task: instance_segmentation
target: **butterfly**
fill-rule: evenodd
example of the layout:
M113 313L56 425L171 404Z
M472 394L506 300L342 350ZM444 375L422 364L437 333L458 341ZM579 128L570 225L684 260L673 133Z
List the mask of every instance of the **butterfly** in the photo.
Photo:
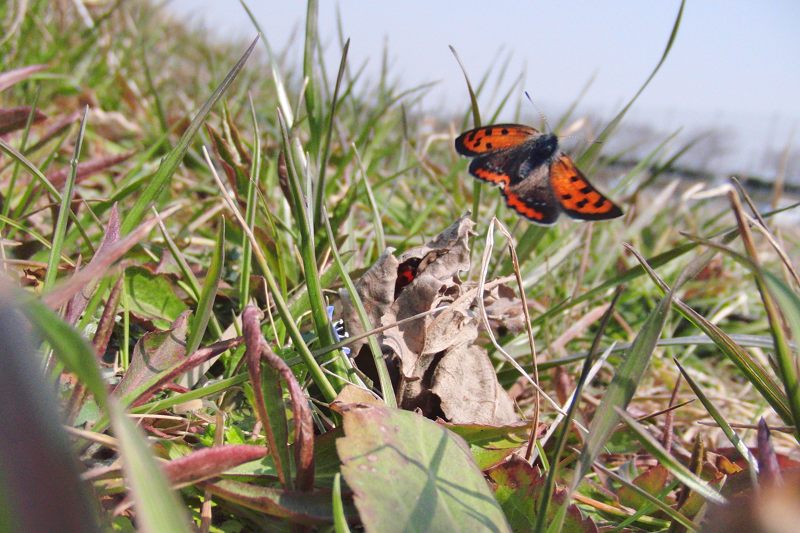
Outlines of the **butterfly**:
M559 149L558 140L555 135L542 133L531 127L515 124L498 124L474 129L461 134L455 141L455 148L458 154L473 158L468 171L477 178L500 186L508 206L524 217L538 224L549 225L556 221L561 211L573 218L584 220L600 220L616 218L624 214L620 208L590 184L568 155Z

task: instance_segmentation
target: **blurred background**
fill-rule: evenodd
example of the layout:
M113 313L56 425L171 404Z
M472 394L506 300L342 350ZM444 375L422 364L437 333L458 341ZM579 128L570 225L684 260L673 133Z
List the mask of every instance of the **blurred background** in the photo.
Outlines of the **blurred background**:
M679 1L642 2L635 0L490 3L466 0L457 3L418 1L406 2L320 2L319 25L327 65L338 65L342 38L351 38L349 64L353 73L363 66L365 79L378 80L385 55L390 79L406 88L436 82L414 106L414 111L440 114L442 118L462 116L470 104L463 77L447 45L455 46L474 84L492 68L492 83L505 73L497 91L487 91L481 101L485 116L516 81L518 88L501 119L509 120L519 104L527 121L539 124L538 111L523 98L526 89L552 124L583 93L578 112L594 119L595 128L602 128L636 92L660 59L679 6ZM625 148L637 145L633 153L643 155L677 129L676 146L700 139L682 159L684 165L720 179L731 173L770 181L782 173L788 184L800 186L800 153L796 131L800 123L800 42L795 31L800 19L800 2L792 1L705 0L688 2L677 40L665 64L626 117L613 142ZM239 2L212 0L171 0L167 5L176 16L207 28L214 38L224 40L249 40L257 33ZM301 64L305 2L250 1L249 5L275 52L286 51L289 64Z

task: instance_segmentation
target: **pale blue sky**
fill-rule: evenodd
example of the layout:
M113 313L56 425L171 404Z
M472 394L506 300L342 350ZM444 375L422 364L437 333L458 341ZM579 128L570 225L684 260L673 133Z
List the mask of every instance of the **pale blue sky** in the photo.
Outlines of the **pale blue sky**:
M392 71L406 88L428 81L441 81L424 103L430 108L467 109L468 101L460 72L447 46L454 45L474 81L496 60L498 50L512 53L509 80L526 71L525 86L544 113L553 117L576 96L593 74L597 76L585 99L586 108L609 118L638 88L659 59L680 3L675 0L548 1L425 1L387 2L356 0L321 1L319 27L328 47L330 70L337 68L339 51L336 33L336 9L340 10L345 34L351 38L350 64L356 66L367 60L369 73L379 68L384 40L388 40ZM800 127L800 91L800 2L791 0L754 1L742 0L688 0L679 36L667 62L632 110L629 122L643 123L665 133L685 124L687 136L702 128L717 127L727 136L730 153L719 163L728 169L765 173L773 173L777 162L764 159L765 151L783 148L794 128ZM191 15L222 37L249 38L255 33L238 2L231 0L171 0L170 5L175 12ZM250 5L273 46L280 49L305 18L305 2L297 0L251 0ZM295 59L301 59L301 45L293 48Z

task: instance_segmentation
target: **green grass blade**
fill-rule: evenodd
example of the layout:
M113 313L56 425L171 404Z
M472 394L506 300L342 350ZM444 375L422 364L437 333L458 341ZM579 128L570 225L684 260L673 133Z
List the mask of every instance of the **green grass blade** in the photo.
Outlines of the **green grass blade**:
M40 301L25 293L15 294L15 299L23 302L22 310L31 322L38 335L48 343L59 362L70 372L74 373L82 384L94 395L99 406L104 406L108 395L106 387L99 370L94 351L88 343L75 329L65 322Z
M256 195L261 174L261 143L255 107L251 97L249 100L253 130L253 156L247 190L246 199L245 222L251 231L255 226L255 222L257 210ZM252 269L252 258L253 252L251 243L246 232L242 231L242 256L240 261L239 278L239 312L243 311L249 300L250 290L250 277Z
M775 357L779 377L783 385L792 415L796 439L800 440L800 384L796 357L792 354L784 328L784 318L788 323L794 335L800 334L800 314L797 313L796 298L790 298L791 290L783 287L783 282L774 275L768 284L765 270L759 265L759 255L755 245L748 221L747 221L738 196L735 192L729 190L729 196L748 258L745 263L753 272L768 320L775 347ZM786 308L781 310L776 303L770 286L775 288ZM782 316L781 311L788 312L789 316ZM800 339L796 335L795 340Z
M127 481L135 503L138 530L148 533L173 532L178 533L190 533L190 523L183 504L171 489L163 473L160 469L147 443L146 437L141 431L126 415L116 400L111 400L108 406L115 434L120 444L120 454Z
M333 133L340 88L346 71L347 58L350 42L349 38L345 43L343 48L336 82L331 102L326 135L322 147L322 151L318 164L319 174L315 191L314 206L314 227L319 227L322 217L322 205L326 190L325 178L327 167L331 141Z
M683 376L697 397L731 443L744 459L748 462L751 475L754 482L754 486L758 484L755 476L759 470L757 461L745 443L730 425L719 410L704 393L702 389L682 366L676 358L675 362Z
M71 170L65 185L61 199L61 203L53 233L52 244L48 260L43 286L45 292L51 288L56 279L62 249L66 232L67 221L71 210L71 202L77 175L77 169L84 139L89 109L87 105L84 111L71 162Z
M130 412L134 414L151 413L166 410L180 404L203 398L209 397L246 383L251 378L247 372L243 372L227 378L222 379L204 387L196 388L180 394L174 394L166 398L153 401L131 408Z
M659 337L666 322L672 297L670 293L662 298L658 305L649 315L636 337L603 397L602 401L595 413L589 428L589 434L579 460L579 464L573 483L573 490L590 468L612 434L619 420L617 409L625 409L632 398L638 385L641 381Z
M25 153L29 137L31 127L37 112L41 93L41 86L38 86L32 102L30 108L24 129L20 141L19 153ZM4 198L9 199L9 201L4 201L2 207L2 215L6 217L10 214L11 203L10 199L14 197L14 192L16 187L16 183L20 168L19 162L15 161L11 177L8 184ZM0 230L3 230L2 226L0 226Z
M381 254L386 248L385 234L381 217L377 202L374 195L372 187L369 182L366 169L355 145L352 148L356 158L359 168L361 177L364 184L367 196L367 200L372 214L373 224L375 232L375 238L377 254Z
M546 518L548 514L548 508L554 492L560 458L565 448L573 417L582 396L582 391L594 362L594 358L599 346L599 342L611 317L619 297L622 292L621 288L616 291L611 303L602 318L589 353L584 362L578 382L572 396L572 400L562 423L562 428L558 435L552 459L549 460L550 466L540 502L534 526L534 531L538 532L543 530L546 524ZM560 528L564 517L563 513L559 512L551 525L555 524ZM569 502L565 501L564 508Z
M294 344L295 349L302 359L314 382L320 390L327 402L332 402L336 397L336 391L315 359L298 328L297 322L293 316L271 271L263 252L259 249L257 240L240 213L236 204L231 201L223 184L216 172L207 151L204 147L203 152L208 166L229 207L236 217L240 225L251 240L258 265L265 279L276 310Z
M306 22L304 44L303 72L306 85L304 93L310 135L309 142L309 149L310 153L316 153L320 145L321 135L321 129L318 105L318 93L314 71L314 52L317 46L318 36L318 14L319 8L317 0L307 0Z
M347 522L344 512L344 508L342 500L341 487L341 473L335 473L332 495L334 529L335 533L350 533L350 529Z
M127 234L142 221L145 213L167 187L173 175L182 161L192 140L202 126L205 119L211 110L232 83L242 69L258 41L256 38L194 117L176 145L162 161L158 169L148 182L142 193L130 209L122 222L120 230L122 235Z
M765 368L735 341L719 327L698 313L678 298L673 298L673 304L680 313L691 323L706 334L711 341L735 364L745 377L759 392L765 400L769 403L784 422L791 424L793 419L786 396L781 390L779 385ZM666 294L670 289L652 268L642 259L638 257L640 262L656 285ZM707 261L701 260L696 263L695 270ZM634 250L630 249L635 256L639 253ZM774 348L774 342L768 346ZM707 254L706 258L712 257Z
M3 366L0 376L0 417L5 427L0 447L0 532L56 531L99 532L94 495L80 477L83 469L72 450L70 441L63 428L63 404L59 404L53 384L46 381L43 375L40 355L36 351L28 333L29 326L19 312L17 295L4 283L0 291L0 360Z
M611 533L619 531L628 531L625 528L653 510L658 509L666 514L676 522L682 525L692 531L699 531L699 526L693 522L684 515L673 508L665 502L670 493L677 488L680 484L679 480L674 480L656 495L652 495L635 484L618 475L612 471L605 468L601 465L595 463L595 467L619 482L624 486L646 500L648 501L633 514L615 526Z
M355 286L345 266L337 247L328 217L324 215L323 220L334 258L341 279L359 316L364 331L372 331L372 325ZM394 391L383 354L375 335L369 335L368 342L378 376L384 402L391 407L397 407Z
M797 356L793 355L783 332L783 322L787 325L795 342L800 342L800 299L794 291L776 275L766 270L761 270L761 276L767 289L776 303L784 321L779 320L777 316L770 315L770 324L776 349L776 353L782 372L785 389L795 417L795 429L800 423L800 387L798 387L797 368ZM800 429L796 429L796 435L800 434Z
M481 119L479 107L476 94L472 86L465 68L459 56L454 47L451 44L449 47L457 62L464 76L470 98L472 117L473 115L473 128L477 128L481 126ZM473 200L472 213L473 219L477 220L479 211L481 194L482 189L480 180L474 180L473 185Z
M48 249L52 249L52 244L43 236L34 229L12 219L4 216L0 215L0 222L5 225L7 225L24 234L28 235ZM71 266L75 264L71 259L62 254L61 257L61 261Z
M641 444L652 455L677 478L692 490L712 502L719 504L726 504L726 499L704 481L698 477L665 450L657 440L637 421L622 409L616 407L617 414L637 435Z
M300 250L311 311L311 315L319 341L322 347L329 346L335 343L327 312L327 307L324 300L317 263L311 214L304 198L302 183L309 180L303 180L296 164L296 159L302 158L304 154L296 154L293 142L282 116L279 110L279 122L281 126L283 154L285 154L287 175L294 217L300 232ZM340 350L341 359L333 364L333 373L343 377L347 374L347 363L344 355ZM334 385L338 388L344 385L341 380L335 380ZM307 164L304 171L308 172Z
M682 0L666 46L658 63L643 84L626 105L604 129L600 134L595 141L578 160L579 166L585 166L596 159L603 145L615 130L628 111L652 80L660 69L667 58L675 41L681 22L685 5L685 0Z
M208 268L192 323L187 343L186 350L187 355L192 354L200 345L212 314L225 258L225 219L221 217L216 245Z

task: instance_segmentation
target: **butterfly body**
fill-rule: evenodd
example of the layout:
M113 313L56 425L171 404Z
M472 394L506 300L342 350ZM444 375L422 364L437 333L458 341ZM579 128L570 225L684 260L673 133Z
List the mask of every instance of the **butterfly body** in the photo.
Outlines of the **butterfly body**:
M466 131L455 140L456 151L462 155L473 158L468 171L477 178L500 186L508 206L521 215L536 223L545 225L554 224L562 210L573 218L584 220L600 220L622 216L622 210L592 186L567 155L559 149L558 138L552 134L543 134L533 128L516 124L499 124Z

